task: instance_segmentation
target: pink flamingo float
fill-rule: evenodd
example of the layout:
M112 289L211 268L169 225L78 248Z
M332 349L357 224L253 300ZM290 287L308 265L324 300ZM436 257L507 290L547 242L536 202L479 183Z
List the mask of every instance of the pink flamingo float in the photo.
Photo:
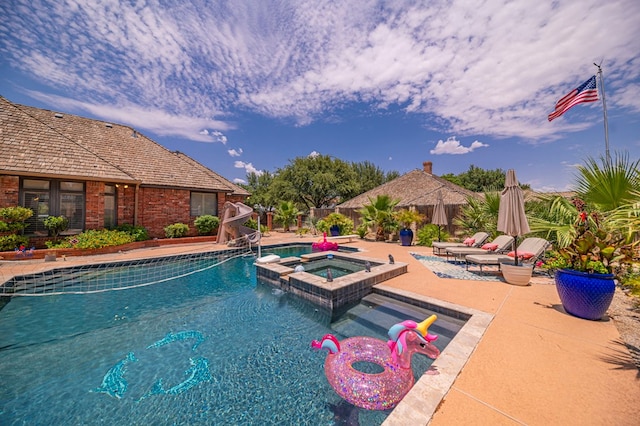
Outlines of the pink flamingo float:
M396 324L390 328L388 334L390 339L387 343L379 339L363 336L348 338L340 342L331 334L325 335L321 341L314 340L310 345L316 349L327 349L329 353L325 362L325 376L338 395L348 402L359 407L372 410L386 410L395 407L409 391L415 382L411 365L411 358L414 353L421 353L433 359L437 358L441 351L431 343L439 337L428 333L428 328L437 318L435 314L420 323L409 320ZM380 373L365 373L354 368L354 364L360 362L377 364L384 370Z
M321 242L316 242L312 243L312 251L338 251L338 244L334 242L328 242L326 236L326 232L324 232L323 235L323 241Z

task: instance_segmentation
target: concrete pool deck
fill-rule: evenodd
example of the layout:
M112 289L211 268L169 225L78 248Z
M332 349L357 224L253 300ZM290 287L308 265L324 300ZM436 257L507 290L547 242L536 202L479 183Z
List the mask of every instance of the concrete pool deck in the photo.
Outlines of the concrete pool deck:
M432 255L432 248L355 240L344 245L361 248L367 256L384 259L391 253L397 261L408 263L408 273L384 282L387 286L488 313L494 316L482 338L431 419L425 419L423 424L440 425L536 425L540 424L585 425L638 425L640 403L640 375L612 320L588 321L565 314L551 279L536 277L528 287L513 286L503 282L458 280L439 278L412 256L410 252ZM17 275L76 265L210 251L219 247L210 243L164 246L105 255L70 257L53 262L35 260L0 262L0 283ZM264 245L316 241L317 237L302 237L274 232L263 240Z

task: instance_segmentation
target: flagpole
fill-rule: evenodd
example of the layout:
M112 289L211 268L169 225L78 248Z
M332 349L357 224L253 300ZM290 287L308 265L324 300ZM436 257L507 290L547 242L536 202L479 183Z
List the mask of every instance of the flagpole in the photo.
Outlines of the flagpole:
M605 142L606 152L606 160L608 165L612 164L611 163L609 147L608 126L607 111L606 107L605 92L602 69L600 65L593 63L598 69L598 73L599 78L602 97L603 110L604 122Z

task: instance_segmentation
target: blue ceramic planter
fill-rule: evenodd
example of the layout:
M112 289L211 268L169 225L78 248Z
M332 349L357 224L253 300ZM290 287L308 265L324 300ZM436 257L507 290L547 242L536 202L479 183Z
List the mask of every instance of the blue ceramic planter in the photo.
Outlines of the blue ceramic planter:
M333 236L339 236L340 234L340 229L339 225L332 225L330 228L330 235Z
M577 317L590 320L600 320L606 312L612 301L615 290L614 274L592 274L566 269L562 269L555 272L555 280L558 293L563 306L566 312Z
M402 246L411 246L411 245L413 238L413 232L411 229L405 228L401 230L400 229L399 235L400 241Z

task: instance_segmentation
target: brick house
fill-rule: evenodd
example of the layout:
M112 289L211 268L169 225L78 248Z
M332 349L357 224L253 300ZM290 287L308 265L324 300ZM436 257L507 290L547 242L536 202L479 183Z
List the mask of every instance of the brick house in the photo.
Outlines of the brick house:
M170 151L132 128L127 126L12 103L0 95L0 207L21 206L31 208L35 213L24 233L35 240L47 234L42 222L48 215L65 216L70 220L68 234L78 233L88 229L110 228L124 223L146 227L151 237L164 237L164 227L173 223L187 223L190 227L190 235L197 234L193 223L196 217L205 214L217 215L226 201L243 201L251 194L182 153Z

